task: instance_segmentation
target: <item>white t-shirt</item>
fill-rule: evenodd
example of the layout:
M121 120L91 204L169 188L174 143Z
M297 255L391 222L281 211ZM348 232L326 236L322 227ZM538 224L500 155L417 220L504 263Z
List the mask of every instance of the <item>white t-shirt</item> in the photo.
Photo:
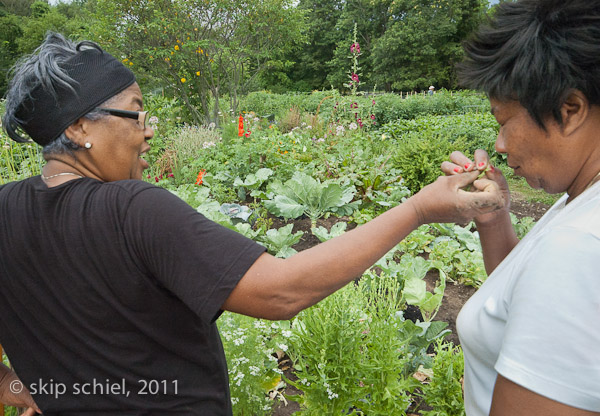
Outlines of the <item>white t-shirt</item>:
M464 306L457 319L457 327L465 359L465 408L468 416L481 416L489 414L495 382L498 374L536 393L567 405L591 411L600 411L600 184L599 182L566 205L566 194L557 202L493 272L481 287Z

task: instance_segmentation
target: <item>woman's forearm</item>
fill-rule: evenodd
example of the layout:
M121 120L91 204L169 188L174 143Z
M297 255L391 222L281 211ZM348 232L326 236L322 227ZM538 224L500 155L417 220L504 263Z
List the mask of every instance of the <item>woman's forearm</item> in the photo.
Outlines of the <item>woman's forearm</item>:
M475 221L480 238L482 248L485 267L488 275L492 273L495 269L512 250L516 246L519 241L511 222L510 215L507 210L498 212L496 220L483 223Z

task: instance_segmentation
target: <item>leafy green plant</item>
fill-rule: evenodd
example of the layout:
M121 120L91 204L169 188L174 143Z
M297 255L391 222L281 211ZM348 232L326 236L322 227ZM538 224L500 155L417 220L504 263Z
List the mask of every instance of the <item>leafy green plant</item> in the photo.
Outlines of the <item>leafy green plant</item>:
M400 300L398 293L398 282L394 279L376 279L375 286L367 284L368 276L357 285L349 285L312 307L304 311L293 321L290 354L294 360L298 380L290 383L302 390L302 395L290 397L301 404L301 414L312 415L354 414L395 415L404 415L411 401L410 394L416 385L408 366L408 340L399 336L400 330L406 323L398 311Z
M243 181L239 176L234 181L233 186L237 189L237 193L240 200L243 201L245 200L249 191L251 196L259 196L257 192L262 185L273 175L274 171L268 168L261 168L254 173L250 173Z
M462 350L459 345L455 347L452 343L444 343L439 339L435 345L435 356L432 368L433 375L431 381L421 388L422 392L420 395L428 405L434 409L430 411L422 411L420 415L427 416L464 416L465 412L462 394L462 379L464 372L464 363Z
M512 213L510 213L511 222L516 233L518 238L521 239L531 230L535 224L535 220L531 217L524 217L519 219Z
M328 240L343 234L346 232L347 226L346 222L341 221L334 224L329 231L325 227L321 226L311 229L312 234L316 236L322 243Z
M423 279L432 266L431 262L420 257L413 257L409 255L404 255L400 264L401 268L397 271L404 277L403 298L407 304L418 306L426 322L432 321L441 305L446 284L445 273L440 270L440 276L439 283L434 289L433 293L426 290L426 283Z
M443 134L429 131L413 132L404 134L397 142L396 150L393 156L394 165L401 169L405 185L414 193L418 192L421 188L432 182L441 175L440 168L442 162L448 160L450 154L454 151L458 150L464 152L466 147L463 139L458 139L454 141L450 141L445 138Z
M275 255L277 257L286 258L298 252L291 247L299 241L304 233L300 231L293 233L293 224L289 224L278 229L270 229L258 240L266 246L270 253Z
M11 181L20 180L36 175L40 173L43 162L41 154L41 148L34 143L18 143L11 140L5 135L4 131L0 131L0 185Z
M415 255L431 251L431 246L436 237L430 232L431 228L429 225L425 224L410 233L398 246L400 250L407 254Z
M298 171L291 179L282 184L277 181L269 184L268 189L274 196L263 203L272 214L288 219L297 218L304 214L310 218L314 228L317 219L329 213L334 213L338 215L349 215L359 206L359 201L351 202L354 196L355 190L353 186L345 186L329 181L322 182Z

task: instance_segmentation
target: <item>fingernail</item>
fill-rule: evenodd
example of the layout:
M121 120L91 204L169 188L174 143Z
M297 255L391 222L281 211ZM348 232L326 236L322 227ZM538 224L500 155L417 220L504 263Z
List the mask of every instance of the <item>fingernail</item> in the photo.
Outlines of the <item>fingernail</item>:
M480 162L478 165L479 168L483 168L485 166L485 162Z
M470 165L472 164L468 163L466 165L465 163L464 169L467 170L472 166Z
M495 173L495 168L492 166L490 166L489 171L493 173L494 171Z
M459 173L461 170L461 168L459 167L455 167L454 170L455 173Z

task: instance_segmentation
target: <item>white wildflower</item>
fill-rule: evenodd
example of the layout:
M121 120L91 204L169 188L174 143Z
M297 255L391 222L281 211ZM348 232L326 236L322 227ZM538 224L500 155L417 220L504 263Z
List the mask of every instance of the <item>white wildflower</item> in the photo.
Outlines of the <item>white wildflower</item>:
M355 122L351 122L353 123L350 123L349 128L351 130L355 130L359 127L358 126Z
M233 380L237 386L241 386L242 379L244 378L245 374L241 372L239 372L234 376Z

